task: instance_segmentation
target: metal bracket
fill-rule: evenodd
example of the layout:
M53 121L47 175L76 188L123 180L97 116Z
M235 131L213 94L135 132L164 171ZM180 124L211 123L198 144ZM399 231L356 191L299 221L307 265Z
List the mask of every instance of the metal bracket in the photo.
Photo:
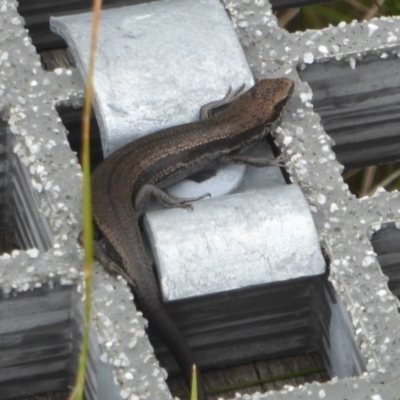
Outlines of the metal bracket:
M214 1L165 1L103 11L95 77L96 108L106 155L128 142L148 133L173 125L194 120L201 105L223 95L229 85L237 86L240 82L252 83L252 77L236 35L222 5ZM286 187L281 176L281 186L276 186L269 191L264 191L265 185L248 177L243 166L223 167L216 176L199 184L187 180L169 189L175 196L190 197L210 192L214 198L231 193L245 181L247 186L246 194L225 197L214 201L197 202L194 213L185 213L180 210L162 210L148 214L146 227L155 256L164 298L170 300L238 288L239 282L245 286L325 272L325 266L308 206L300 190L294 187ZM52 29L64 36L81 72L86 75L91 17L87 14L70 16L51 18ZM221 277L231 276L235 283L222 279L215 279L215 274ZM204 256L193 259L193 249ZM244 214L248 220L245 226L241 223ZM260 145L254 151L263 152L264 146ZM209 245L215 248L214 252L206 252ZM250 264L252 272L251 280L247 269ZM242 255L238 253L240 248L245 249ZM227 247L223 243L237 243Z

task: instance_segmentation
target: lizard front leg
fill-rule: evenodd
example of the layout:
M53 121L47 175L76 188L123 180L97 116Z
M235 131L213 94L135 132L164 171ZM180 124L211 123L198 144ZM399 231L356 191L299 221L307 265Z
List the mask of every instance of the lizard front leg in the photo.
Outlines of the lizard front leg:
M219 100L214 101L206 104L201 107L200 112L200 120L203 121L211 117L217 113L219 109L222 109L227 106L231 103L242 94L244 87L245 89L245 84L242 84L236 91L232 92L232 88L230 86L224 98Z

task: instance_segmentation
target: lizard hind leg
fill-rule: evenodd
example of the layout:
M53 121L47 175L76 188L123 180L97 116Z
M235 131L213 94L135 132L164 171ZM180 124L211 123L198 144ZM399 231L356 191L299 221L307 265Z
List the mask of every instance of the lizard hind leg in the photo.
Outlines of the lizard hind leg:
M165 191L153 185L149 184L146 184L141 187L136 196L134 202L134 207L139 217L143 215L148 204L149 200L151 196L160 204L165 207L170 208L176 207L188 209L194 209L190 203L191 202L196 201L212 196L208 193L204 194L204 195L192 198L176 198L170 195Z
M274 159L270 159L265 157L256 157L250 156L246 154L235 153L221 156L218 161L221 165L234 164L244 164L257 167L263 167L272 166L285 167L285 162L289 160L289 158L286 152L282 152L278 157Z

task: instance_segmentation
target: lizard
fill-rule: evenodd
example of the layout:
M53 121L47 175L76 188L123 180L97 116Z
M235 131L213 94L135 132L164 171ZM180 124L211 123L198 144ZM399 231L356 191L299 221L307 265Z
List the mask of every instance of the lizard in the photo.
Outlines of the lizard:
M157 281L143 243L139 222L151 197L166 207L192 208L190 202L208 196L208 194L194 199L177 199L164 192L165 187L196 173L230 163L243 163L260 167L276 165L276 161L242 155L241 151L265 137L280 119L293 92L294 84L289 78L261 79L250 89L243 93L244 85L235 92L230 89L223 99L207 104L201 108L199 121L168 128L140 138L120 148L103 161L94 171L91 178L93 219L95 231L94 255L110 274L122 276L132 288L137 303L152 330L164 343L175 358L187 382L191 381L191 372L195 359L188 344L164 307ZM199 373L199 400L207 399L203 383Z

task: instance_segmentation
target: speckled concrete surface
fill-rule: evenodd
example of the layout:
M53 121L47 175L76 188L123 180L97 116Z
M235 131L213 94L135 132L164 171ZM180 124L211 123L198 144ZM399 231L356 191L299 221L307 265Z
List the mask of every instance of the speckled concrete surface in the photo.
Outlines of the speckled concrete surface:
M329 398L373 399L396 399L400 390L400 319L397 309L400 303L388 290L386 277L382 274L369 240L371 234L387 221L400 222L399 193L380 191L373 197L358 200L349 192L340 175L342 168L331 149L332 142L321 126L319 116L313 112L312 93L308 84L300 81L295 68L306 68L307 64L344 58L355 71L365 55L376 54L384 59L389 54L400 54L400 18L382 18L362 23L342 24L319 31L290 34L279 28L267 2L232 1L224 0L256 78L288 76L295 80L296 88L293 99L276 135L277 143L291 155L287 166L292 180L300 185L309 203L321 242L329 254L331 262L330 279L350 316L356 340L368 370L358 377L340 379L334 378L326 384L315 383L265 394L237 395L236 399L318 399ZM8 121L12 152L9 156L14 164L15 179L29 186L33 204L40 213L45 231L33 240L37 248L1 256L0 284L3 295L2 303L11 302L19 293L34 290L59 282L81 292L82 281L79 271L81 252L75 241L80 228L80 189L81 173L75 157L70 151L63 127L54 108L58 101L71 101L82 96L81 87L75 72L60 69L50 73L43 72L37 55L17 13L15 0L0 0L0 109L2 117ZM112 398L135 399L171 399L164 380L164 373L157 363L144 331L144 320L132 304L129 290L123 282L108 277L101 268L96 267L93 304L93 326L100 344L100 361L111 367L116 390ZM92 398L102 398L101 394L92 393Z
M311 208L321 241L328 251L331 259L330 278L351 316L356 338L362 353L367 361L367 372L362 377L332 381L324 385L315 384L301 388L290 389L290 396L321 398L395 398L400 387L398 380L400 320L397 310L399 301L387 289L387 277L382 274L370 242L371 232L386 221L400 221L399 193L381 190L375 197L358 200L349 191L340 174L342 169L330 147L332 142L321 126L319 116L313 112L312 93L308 85L297 78L296 68L303 69L310 63L344 59L349 61L349 68L356 68L357 60L361 61L364 55L376 54L383 58L391 53L399 55L400 18L383 18L361 23L344 24L318 31L290 34L278 28L268 5L262 4L258 7L245 2L227 1L227 5L255 76L288 75L296 81L296 92L275 139L292 155L288 167L292 180L301 186ZM284 398L283 394L271 393L259 397L275 396Z

